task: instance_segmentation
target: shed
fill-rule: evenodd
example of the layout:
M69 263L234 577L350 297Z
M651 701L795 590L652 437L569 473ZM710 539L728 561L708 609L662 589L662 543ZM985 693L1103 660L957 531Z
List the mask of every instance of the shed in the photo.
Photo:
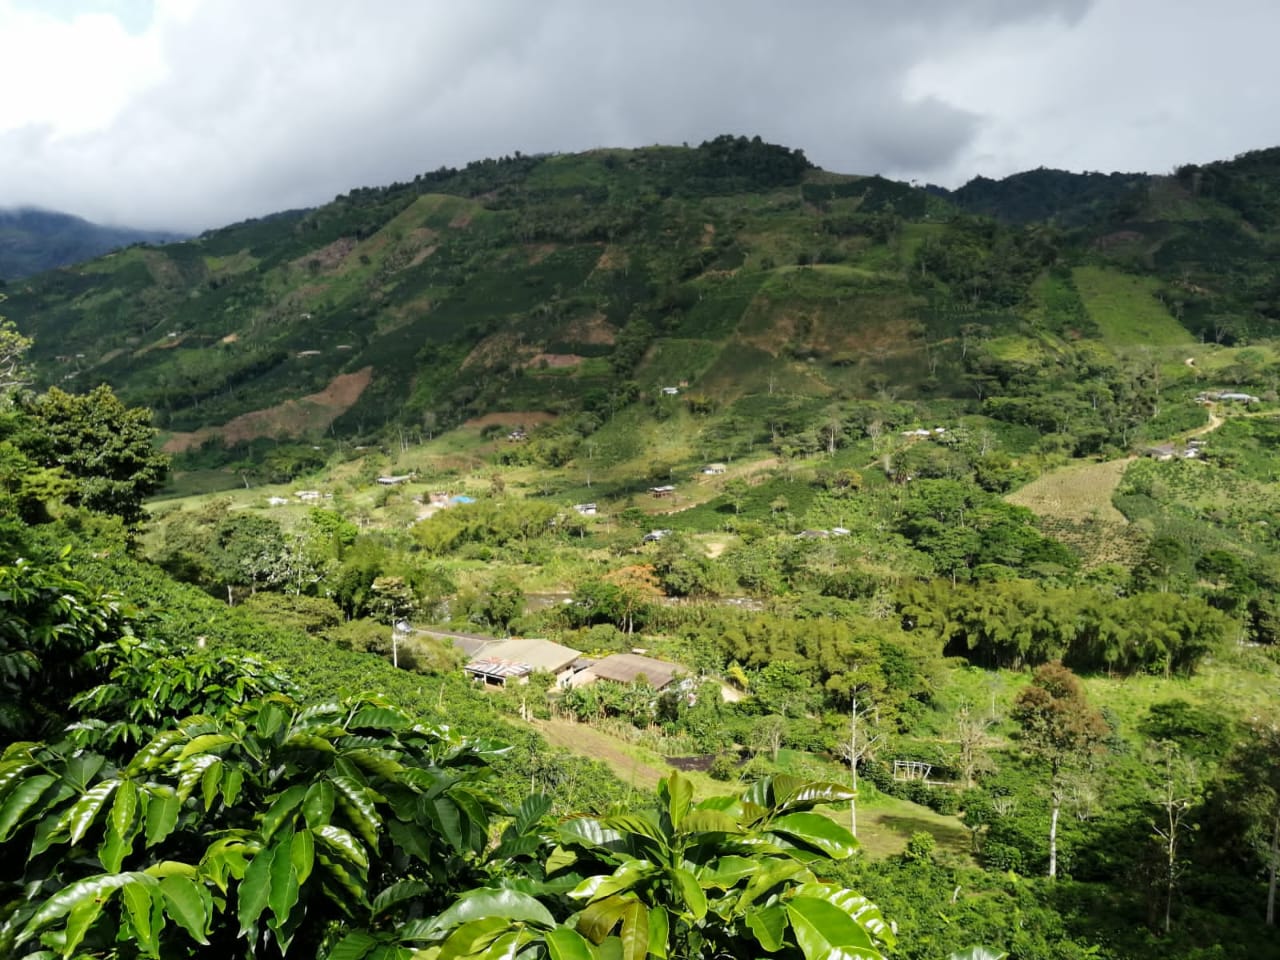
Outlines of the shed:
M667 687L680 675L687 672L681 665L633 653L621 653L608 656L596 662L570 679L568 685L574 687L591 683L597 680L605 680L621 683L634 683L642 677L657 691Z
M411 473L406 475L391 475L381 476L377 478L377 483L386 486L397 485L409 481L414 477Z
M572 666L580 656L580 651L543 639L533 638L513 638L486 645L477 656L465 665L464 670L469 676L489 684L504 685L513 678L523 683L531 673L544 672L552 674L557 685L563 685L574 672Z
M717 475L724 474L727 470L727 465L723 463L712 463L706 465L701 472L705 475Z
M664 498L673 496L676 489L674 485L662 485L649 488L649 492L656 498Z

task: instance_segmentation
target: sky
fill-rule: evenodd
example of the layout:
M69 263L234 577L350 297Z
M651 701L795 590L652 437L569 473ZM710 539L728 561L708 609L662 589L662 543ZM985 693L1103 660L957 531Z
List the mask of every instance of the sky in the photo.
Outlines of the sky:
M1074 170L1167 172L1180 163L1209 161L1280 143L1280 59L1271 50L1280 31L1280 3L1271 0L765 0L372 0L0 0L0 206L32 205L76 214L101 223L193 232L276 211L320 204L355 187L380 185L488 156L704 141L722 133L756 135L797 148L825 169L957 186L976 175L999 177L1040 166Z

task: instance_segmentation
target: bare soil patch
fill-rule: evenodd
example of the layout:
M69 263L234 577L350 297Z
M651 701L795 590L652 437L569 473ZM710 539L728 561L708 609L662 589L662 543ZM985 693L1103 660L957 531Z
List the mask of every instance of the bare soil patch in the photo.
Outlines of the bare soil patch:
M206 428L198 431L172 434L163 446L165 452L178 453L198 447L210 439L217 438L228 446L262 437L295 436L310 430L325 428L354 405L371 380L373 368L367 367L357 372L337 376L322 391L269 408L244 414L219 427Z
M291 266L303 269L317 269L311 264L318 263L318 269L329 271L340 267L355 249L358 241L352 237L341 237L326 246L301 257L292 262Z
M616 340L616 330L608 321L603 313L596 313L590 316L576 318L566 325L561 336L566 340L571 342L596 345L613 345Z
M490 368L513 364L524 364L537 353L537 348L524 344L521 335L510 333L497 333L489 336L480 341L470 352L461 365L462 370L472 366Z
M531 266L540 263L557 250L557 245L550 243L545 243L541 244L527 244L524 248L527 258L527 264Z

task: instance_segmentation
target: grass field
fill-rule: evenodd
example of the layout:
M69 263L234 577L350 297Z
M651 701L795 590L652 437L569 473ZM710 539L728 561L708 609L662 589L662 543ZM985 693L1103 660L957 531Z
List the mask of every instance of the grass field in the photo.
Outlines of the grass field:
M1128 520L1112 505L1112 496L1132 459L1122 459L1099 463L1073 464L1047 473L1006 497L1008 502L1030 509L1039 516L1066 519L1079 522L1098 520L1124 525Z
M970 836L958 818L940 815L929 809L907 801L883 795L870 788L858 809L858 837L863 850L870 857L878 859L903 852L912 833L924 831L934 836L940 850L962 857L969 856ZM605 763L622 782L639 791L651 791L672 769L661 756L641 746L628 743L589 725L561 719L535 721L533 725L548 742L582 756ZM692 781L696 799L735 792L737 785L717 781L698 771L684 774ZM848 806L818 808L821 812L845 826L849 825Z
M1153 278L1136 277L1101 267L1080 267L1073 270L1074 281L1090 317L1097 326L1104 342L1115 347L1139 344L1156 347L1194 343L1193 335L1177 322L1155 295L1160 283Z

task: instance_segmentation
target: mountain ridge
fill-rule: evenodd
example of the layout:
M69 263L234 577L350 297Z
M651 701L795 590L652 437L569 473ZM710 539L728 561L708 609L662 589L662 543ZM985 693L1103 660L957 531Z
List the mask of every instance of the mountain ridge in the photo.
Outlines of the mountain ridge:
M1125 316L1150 313L1150 327L1223 343L1273 335L1280 327L1280 276L1267 260L1276 243L1280 151L1264 150L1164 176L1033 171L996 181L974 180L954 192L819 170L799 150L725 135L699 145L500 158L434 171L388 187L355 189L324 206L245 221L163 248L136 247L11 286L6 311L37 343L33 356L43 382L86 386L110 381L130 402L152 406L167 431L205 431L326 389L339 377L372 370L360 397L323 427L278 429L277 438L372 437L384 430L431 430L487 414L538 410L603 415L667 386L722 416L744 416L782 392L815 401L893 396L923 401L982 402L991 385L1005 391L1029 362L1056 363L1092 344L1111 355L1126 345ZM991 357L977 370L969 343L980 340Z
M71 214L30 206L0 207L0 278L6 281L19 280L31 275L88 260L135 243L161 244L183 239L184 235L175 232L100 225Z

